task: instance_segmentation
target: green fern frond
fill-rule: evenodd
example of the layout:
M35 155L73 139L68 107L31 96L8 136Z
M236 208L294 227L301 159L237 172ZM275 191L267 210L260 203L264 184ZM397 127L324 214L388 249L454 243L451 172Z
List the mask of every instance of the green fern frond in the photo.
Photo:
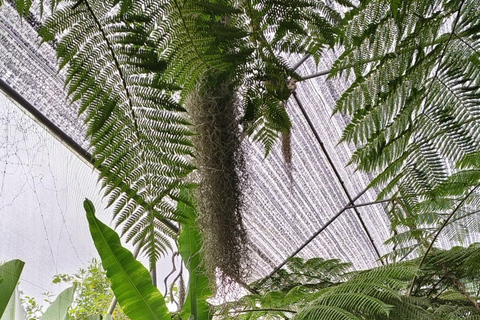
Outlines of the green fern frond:
M431 240L435 239L438 228L446 228L442 236L462 241L469 232L477 232L475 227L478 223L479 217L477 208L480 203L478 192L473 192L480 182L480 171L475 168L475 153L467 155L459 161L456 167L459 168L440 184L431 188L422 194L404 193L409 189L402 188L400 194L402 198L396 199L389 212L393 222L392 227L397 230L393 236L387 242L403 248L416 242L422 246L428 247ZM415 190L420 190L419 186Z
M199 0L191 1L173 0L175 1L161 1L164 15L153 35L158 47L158 53L170 63L164 74L164 79L182 84L182 96L185 97L193 88L206 71L213 72L231 72L236 69L238 65L243 64L251 51L246 44L245 39L247 34L236 21L241 11L233 6L232 2L227 0L212 2Z
M369 186L380 188L379 198L402 197L403 208L392 211L393 228L402 228L391 240L402 250L408 247L426 244L433 234L432 230L442 225L450 208L455 207L478 181L475 173L461 172L462 162L456 170L451 165L462 159L468 164L467 154L474 160L474 154L480 146L480 121L478 109L480 94L479 52L480 46L478 35L480 20L478 16L478 1L417 1L413 2L383 1L364 1L357 7L346 13L339 40L346 48L334 64L330 76L348 75L353 74L353 82L338 101L334 111L350 115L351 119L344 132L341 140L355 144L357 148L350 161L360 170L378 173ZM461 208L456 214L459 219L445 228L462 232L461 222L472 216L472 211ZM394 214L401 212L408 215L408 219L397 219Z
M71 100L80 102L80 112L85 114L95 162L101 173L102 184L110 198L109 205L115 204L114 213L118 219L117 224L123 223L123 232L149 256L152 265L170 245L169 237L175 234L175 225L168 221L181 219L181 215L175 207L176 196L184 183L182 180L194 169L188 160L193 154L188 123L181 114L185 110L168 95L176 86L161 79L166 67L165 61L159 60L152 37L151 11L142 11L139 4L133 11L119 15L115 6L117 1L99 1L83 0L79 2L67 1L48 18L41 30L44 41L57 40L57 53L60 66L67 69L66 83Z
M294 318L299 318L321 316L315 312L318 310L334 313L340 309L347 313L353 317L359 317L387 319L391 313L402 314L417 309L420 314L422 309L416 306L413 301L403 300L400 291L406 287L413 276L417 274L417 268L412 264L395 264L377 268L363 272L355 273L348 281L324 290L322 294L308 306L299 312Z
M280 136L288 135L291 127L291 122L285 109L286 103L294 89L288 87L287 82L301 80L301 78L282 57L286 54L294 53L311 55L318 61L325 48L333 46L336 35L336 27L341 19L341 14L321 1L301 0L286 1L282 0L273 2L254 0L249 0L242 3L241 9L245 17L241 21L244 30L248 30L251 52L245 64L239 70L244 76L238 78L243 88L244 96L243 100L245 113L243 118L245 131L255 139L263 144L267 155L278 140Z
M344 131L343 140L360 145L352 159L359 169L368 171L384 169L403 156L404 160L396 164L396 171L401 172L410 159L402 155L409 152L414 166L407 175L422 185L424 177L429 177L437 184L444 180L446 175L444 160L455 161L478 146L478 116L473 106L478 102L478 89L474 84L478 76L470 61L477 56L476 48L460 43L472 41L472 33L458 40L452 35L461 32L460 24L452 26L453 30L443 34L440 27L453 16L461 16L466 13L459 6L439 11L437 6L422 1L403 5L403 20L399 24L392 15L387 3L382 1L371 1L354 16L343 33L349 36L343 39L347 49L334 66L332 76L346 70L356 69L357 79L338 101L335 110L352 115L352 121ZM375 182L394 179L395 173L391 173ZM423 163L417 161L418 157L428 149ZM350 65L348 61L355 61L356 65ZM408 179L405 174L400 180ZM420 171L423 177L417 176ZM412 149L411 144L418 147ZM435 158L435 163L429 164Z

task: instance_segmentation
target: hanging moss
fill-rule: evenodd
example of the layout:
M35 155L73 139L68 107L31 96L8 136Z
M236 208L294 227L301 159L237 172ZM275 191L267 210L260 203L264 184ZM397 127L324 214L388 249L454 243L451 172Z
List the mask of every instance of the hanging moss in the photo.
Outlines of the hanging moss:
M240 140L240 129L238 121L234 87L226 77L210 76L204 78L190 94L186 99L185 104L190 115L194 128L195 135L193 141L196 148L195 164L197 168L199 186L196 195L198 210L198 225L202 235L206 271L213 285L219 274L223 284L230 280L245 280L247 245L247 237L241 214L243 203L242 187L246 184L246 172Z

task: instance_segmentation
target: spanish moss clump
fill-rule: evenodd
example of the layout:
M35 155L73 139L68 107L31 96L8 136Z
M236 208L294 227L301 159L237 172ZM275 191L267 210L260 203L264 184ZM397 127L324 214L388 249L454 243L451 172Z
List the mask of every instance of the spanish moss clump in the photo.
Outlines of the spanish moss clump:
M290 181L292 181L292 173L293 169L292 164L292 157L291 134L291 127L288 131L282 132L281 137L282 148L282 152L285 163L287 167L288 176L290 177ZM297 87L297 80L293 78L290 78L287 83L287 87L290 93L294 93ZM287 109L287 102L282 102L284 108Z
M291 131L289 130L288 132L284 132L281 134L282 152L284 161L286 166L287 174L289 178L289 181L292 182L293 180L293 170L292 159L291 138Z
M290 165L292 161L291 139L291 132L289 131L287 132L283 132L281 135L282 148L282 152L284 160L287 165Z
M242 187L246 182L246 172L243 155L240 143L240 135L234 91L234 87L226 80L205 78L186 99L185 105L190 115L194 128L195 135L193 141L196 148L195 164L197 168L199 185L196 196L198 215L198 224L203 240L204 262L206 271L214 288L217 275L225 285L229 280L244 280L246 276L247 235L242 220L241 211L243 206Z

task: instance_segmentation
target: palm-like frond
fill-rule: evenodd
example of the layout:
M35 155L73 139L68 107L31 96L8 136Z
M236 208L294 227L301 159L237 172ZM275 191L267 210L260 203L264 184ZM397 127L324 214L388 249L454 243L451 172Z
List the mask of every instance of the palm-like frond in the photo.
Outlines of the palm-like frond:
M252 136L253 140L261 142L265 147L267 155L280 136L288 134L292 125L286 110L286 102L294 89L294 82L301 79L282 56L293 53L300 54L310 54L318 60L325 48L333 45L336 33L335 29L341 19L340 14L333 8L320 1L303 0L283 1L269 1L247 0L242 3L244 29L248 31L253 52L242 70L243 91L245 95L243 107L245 111L243 119L246 132Z
M389 206L394 236L389 240L403 256L422 254L439 235L438 229L448 236L449 230L459 230L462 224L475 219L475 195L470 192L480 182L472 171L455 168L454 164L480 148L480 119L478 109L480 101L480 45L478 34L480 23L478 16L478 1L423 1L407 2L367 1L346 14L340 40L346 49L334 64L331 76L345 74L352 77L353 82L338 101L335 110L349 115L352 119L343 132L342 140L355 144L357 148L350 160L358 169L378 173L369 186L382 188L378 198L391 198L395 199Z
M444 300L451 299L468 301L469 298L474 299L478 299L479 282L480 268L480 243L474 243L467 248L461 247L454 247L449 250L434 250L427 258L422 268L422 274L418 279L414 294L418 296L434 297L436 296ZM456 293L456 296L452 296L451 293Z
M163 5L163 17L153 35L158 47L158 52L169 62L164 74L165 79L181 84L183 88L183 97L190 92L200 80L206 71L211 72L226 72L233 75L240 64L244 64L251 51L245 40L248 34L238 22L241 11L234 6L234 2L229 0L214 1L196 0L190 1L175 0L171 1L160 1Z
M476 165L477 153L471 153L462 158L451 171L455 171L449 177L436 187L421 195L411 195L411 198L397 198L390 207L389 211L393 229L396 230L393 236L386 242L396 245L396 250L388 254L389 257L398 258L413 257L425 254L425 249L432 248L432 242L436 241L439 236L462 243L465 236L471 233L478 233L479 214L478 207L480 203L478 188L480 181L480 171ZM401 190L400 194L406 194Z
M243 319L256 319L260 318L279 319L365 319L435 319L434 315L427 310L431 307L431 302L422 297L408 297L403 295L411 280L418 270L415 264L407 263L391 265L360 272L346 272L344 265L338 261L333 260L313 259L305 262L299 258L289 262L288 268L278 275L279 287L271 287L270 291L262 292L245 296L236 303L227 305L229 312L223 314L227 317L233 313L237 317ZM335 272L329 276L328 268L309 269L308 264L319 264L334 266L340 273ZM293 286L288 286L288 278L298 276L299 272L303 280ZM264 283L274 284L273 279Z
M170 241L164 235L173 235L175 231L167 220L179 220L181 215L174 202L185 201L178 192L185 183L181 180L194 169L187 159L192 155L192 145L189 139L188 123L182 115L184 109L169 96L166 91L174 89L173 85L161 79L166 66L165 62L159 60L152 37L150 12L143 10L140 4L131 11L120 14L115 1L102 1L82 0L77 2L65 1L45 23L40 32L45 41L57 39L57 52L60 66L66 68L66 82L71 101L79 101L80 113L85 113L95 163L101 172L102 184L111 198L110 204L115 204L115 214L118 224L123 223L123 232L136 244L141 245L148 254L153 265Z
M373 319L434 319L433 315L426 311L425 305L429 303L423 299L415 299L402 296L401 292L408 286L409 281L417 272L417 268L411 264L395 264L381 267L356 274L347 281L324 291L318 298L296 315L294 319L336 319L340 316L346 319L360 319L364 318Z
M268 279L261 279L251 284L251 286L257 293L244 296L236 302L227 304L218 308L218 314L223 318L228 318L232 316L232 312L237 317L241 319L283 319L291 317L294 313L307 306L310 301L314 300L326 290L331 287L336 285L347 278L346 271L351 268L351 264L342 262L336 259L328 259L316 258L305 260L298 258L294 258L289 261L284 268ZM257 285L261 282L261 286Z
M349 114L352 118L343 135L343 140L357 144L357 149L351 160L361 170L381 172L371 185L385 187L380 198L399 192L399 186L405 185L416 194L423 194L446 180L449 173L448 164L456 161L479 146L479 115L475 107L480 102L478 56L480 45L477 34L480 23L478 18L472 16L479 4L475 1L426 1L404 2L394 11L387 1L369 1L349 14L342 41L346 49L336 62L331 75L352 71L355 76L354 82L337 102L336 111Z

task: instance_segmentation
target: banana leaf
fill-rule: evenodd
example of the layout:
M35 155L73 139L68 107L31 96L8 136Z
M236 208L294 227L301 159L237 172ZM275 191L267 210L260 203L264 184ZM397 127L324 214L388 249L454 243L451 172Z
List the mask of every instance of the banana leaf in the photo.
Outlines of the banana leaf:
M201 263L202 256L201 249L202 242L201 237L195 222L196 216L195 209L191 206L184 204L179 204L179 210L188 216L187 222L182 223L182 229L179 237L178 246L179 252L189 272L189 287L186 301L180 313L181 319L204 320L211 319L208 302L206 300L212 296L212 293L209 286L209 279L206 277L204 269ZM184 190L182 192L184 196L188 195L188 191Z
M42 316L40 320L68 320L69 318L68 314L68 310L73 302L76 285L75 285L61 292L54 301L48 308Z
M20 260L12 260L0 265L0 319L5 311L19 280L22 271L24 266L24 262Z
M103 266L111 283L112 289L120 305L127 316L132 320L170 320L171 318L162 295L156 287L152 284L152 280L149 272L141 263L134 258L131 252L122 247L119 237L116 232L104 224L95 217L95 209L91 201L87 199L84 203L90 230L94 243L101 258Z

